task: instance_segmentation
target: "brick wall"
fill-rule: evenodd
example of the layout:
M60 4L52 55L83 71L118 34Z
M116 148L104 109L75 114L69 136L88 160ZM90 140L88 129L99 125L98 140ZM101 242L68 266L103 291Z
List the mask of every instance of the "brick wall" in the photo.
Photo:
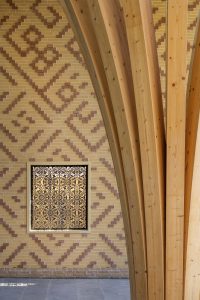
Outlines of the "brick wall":
M0 119L1 139L0 146L1 150L0 163L0 235L1 239L0 256L0 263L1 273L25 274L30 271L34 274L46 274L51 272L60 276L73 276L83 274L98 274L118 276L127 276L127 257L120 203L113 164L106 134L101 114L87 70L72 31L60 4L55 0L20 0L10 1L2 0L0 12L0 32L1 38L0 57L0 104L1 114ZM91 232L82 234L76 233L27 233L26 162L80 162L89 160L91 167Z
M118 277L127 276L127 259L123 226L120 203L114 170L108 142L102 118L90 79L72 31L58 1L54 0L1 0L0 19L0 35L1 39L0 52L0 190L0 275L27 276L31 274L37 276L113 276ZM26 162L79 162L88 160L91 164L91 232L83 234L73 233L38 233L31 234L27 232ZM165 109L165 80L166 70L165 66L166 44L166 0L152 0L160 67L164 109ZM188 47L188 64L191 54L197 13L200 6L200 1L189 0Z

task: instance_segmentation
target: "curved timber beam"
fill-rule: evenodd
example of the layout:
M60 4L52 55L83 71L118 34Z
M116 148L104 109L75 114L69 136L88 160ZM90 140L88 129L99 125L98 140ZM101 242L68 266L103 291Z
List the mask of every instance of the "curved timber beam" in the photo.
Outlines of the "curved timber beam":
M151 2L150 0L133 0L121 0L124 11L132 70L138 122L142 167L144 194L145 214L147 249L148 289L148 299L155 300L164 300L164 241L165 237L164 226L164 202L165 192L164 188L165 170L165 159L164 155L165 151L164 128L161 91L157 56Z
M187 107L186 130L186 146L185 191L185 253L184 257L185 269L185 300L199 300L200 294L200 259L199 261L200 253L200 243L199 239L200 233L200 185L199 183L200 173L200 98L200 23L198 19L198 24L196 34L194 53L191 63L188 86L189 88L187 98Z
M144 226L143 205L143 195L141 169L140 152L138 140L138 133L134 94L126 36L123 20L123 15L118 1L114 0L96 0L92 1L88 0L88 4L92 18L93 26L96 34L102 58L111 96L111 99L116 121L120 144L120 149L122 156L126 183L128 202L128 208L130 216L135 270L135 280L137 296L144 299L147 297L146 273L146 262Z
M143 300L147 299L146 251L145 250L145 240L143 206L143 197L140 155L138 141L138 136L136 119L134 105L133 89L131 79L131 71L127 69L130 66L128 53L125 44L123 49L125 56L118 52L120 38L115 28L114 24L118 23L119 33L123 35L120 28L121 12L116 0L109 1L109 7L106 8L107 1L91 1L79 0L62 2L74 30L87 63L92 80L102 112L114 162L120 195L127 243L132 299L139 299ZM111 32L107 31L108 24L103 23L107 8L109 8L109 20L114 31L114 40ZM112 15L112 9L114 9L116 16ZM88 4L91 11L88 11Z

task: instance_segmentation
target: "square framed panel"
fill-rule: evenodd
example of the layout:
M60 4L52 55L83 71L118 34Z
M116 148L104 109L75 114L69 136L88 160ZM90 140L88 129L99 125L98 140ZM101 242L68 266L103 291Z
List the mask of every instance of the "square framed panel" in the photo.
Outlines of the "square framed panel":
M27 164L28 202L28 230L35 232L47 232L51 231L58 232L68 231L79 232L85 232L89 230L89 164L82 164L45 163L43 164L35 162Z

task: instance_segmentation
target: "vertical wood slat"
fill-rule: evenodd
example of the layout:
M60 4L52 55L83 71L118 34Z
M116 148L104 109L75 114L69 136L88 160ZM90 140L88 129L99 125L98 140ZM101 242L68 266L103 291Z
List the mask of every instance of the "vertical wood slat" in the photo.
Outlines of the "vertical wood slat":
M92 33L93 29L90 17L85 0L80 0L78 1L70 1L62 2L64 8L67 8L67 13L77 37L80 45L84 54L97 95L104 119L107 132L109 133L109 126L112 127L111 134L109 136L109 140L114 161L119 188L124 222L127 240L127 247L129 259L129 265L132 295L133 299L143 300L147 299L146 296L146 259L144 232L141 232L140 224L143 220L142 212L138 211L137 194L134 199L135 193L133 189L135 185L133 177L134 176L134 169L132 166L132 154L128 155L126 150L129 143L129 133L126 129L126 134L120 134L120 141L121 149L117 143L115 138L113 142L113 137L117 135L115 126L113 126L114 120L109 101L109 92L106 84L104 67L101 66L101 58L99 55L98 46L94 43L96 43L95 35ZM123 147L125 150L123 155L126 159L125 165L127 165L123 171L119 166L120 154L116 155L115 151L117 148L120 152ZM118 107L115 105L115 111L117 116L118 125L118 129L123 127L124 122L126 122L126 117L119 119ZM125 184L129 195L129 204L125 203L127 197L124 190L124 186ZM120 175L124 170L126 178L126 184L122 175ZM125 111L124 104L121 103L122 107L121 112ZM134 254L135 261L133 258L132 246L135 249ZM128 217L126 211L128 206L129 208ZM135 235L131 234L134 229ZM136 204L130 202L134 200ZM130 221L130 212L132 216ZM116 99L113 99L115 104ZM134 158L137 158L137 153ZM116 77L116 83L118 80Z
M160 300L164 299L164 181L165 177L164 170L165 160L164 151L164 130L162 104L161 89L160 84L158 62L156 47L151 3L147 0L144 1L138 0L133 1L129 0L121 0L124 11L131 61L136 102L142 163L144 196L146 229L148 273L148 299L153 300Z
M88 5L90 9L93 23L93 27L96 33L97 38L102 59L104 63L105 74L107 78L117 125L124 167L124 171L126 179L126 183L132 236L134 260L135 269L134 273L136 292L136 299L147 299L146 266L146 256L144 230L143 207L143 198L140 155L138 141L138 137L136 115L134 104L134 94L130 66L129 56L125 31L123 21L123 16L121 12L118 0L109 0L94 1L88 0Z
M200 46L199 48L200 40L200 23L198 19L198 21L195 38L194 48L192 54L190 66L188 84L187 96L187 100L186 107L187 105L186 120L186 138L185 169L185 228L185 256L186 258L187 238L189 222L189 216L191 195L193 174L194 161L195 157L196 141L198 126L199 118L200 102L199 98L200 92L199 75L200 77Z
M199 182L200 176L200 121L199 117L200 109L200 23L198 19L195 41L195 46L191 62L188 86L187 105L186 132L186 152L185 197L185 253L184 257L185 269L185 296L184 300L199 300L200 296L200 239L199 241L200 233L200 186Z
M185 274L185 285L184 289L185 291L184 300L200 300L200 259L199 261L200 253L200 239L199 241L200 233L200 185L199 181L200 175L200 122L199 120L198 125L195 156L193 171L192 187L191 192L191 198L189 218L188 234L187 243L186 265Z
M184 201L185 147L185 129L186 107L186 66L187 44L187 16L188 0L168 0L168 17L167 56L167 155L166 208L166 295L166 300L182 300L183 294L183 267L184 223Z

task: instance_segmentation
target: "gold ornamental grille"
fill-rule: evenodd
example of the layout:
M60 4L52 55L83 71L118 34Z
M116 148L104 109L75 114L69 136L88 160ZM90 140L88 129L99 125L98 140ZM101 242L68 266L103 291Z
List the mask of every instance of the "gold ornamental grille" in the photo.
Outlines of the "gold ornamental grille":
M88 165L43 165L31 164L28 168L30 173L28 182L29 184L29 191L28 195L29 201L29 225L31 231L44 231L51 230L55 231L64 230L88 230Z

